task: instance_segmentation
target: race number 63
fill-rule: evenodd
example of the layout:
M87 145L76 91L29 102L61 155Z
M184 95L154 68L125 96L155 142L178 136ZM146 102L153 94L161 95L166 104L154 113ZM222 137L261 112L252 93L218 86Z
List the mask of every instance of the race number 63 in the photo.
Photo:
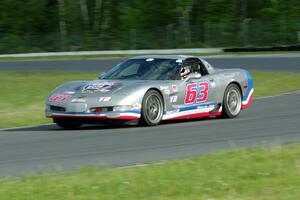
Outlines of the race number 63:
M209 86L208 82L200 82L198 83L192 83L187 85L186 88L186 94L185 98L184 103L187 104L199 103L207 101L208 96Z

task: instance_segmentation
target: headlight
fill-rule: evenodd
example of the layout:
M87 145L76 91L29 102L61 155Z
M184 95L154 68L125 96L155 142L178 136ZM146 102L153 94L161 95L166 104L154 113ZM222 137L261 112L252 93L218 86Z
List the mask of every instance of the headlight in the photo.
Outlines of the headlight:
M71 95L77 93L74 91L66 91L62 93L67 94Z
M101 112L108 112L113 111L113 107L92 107L94 108L90 108L89 111L92 112L100 113Z

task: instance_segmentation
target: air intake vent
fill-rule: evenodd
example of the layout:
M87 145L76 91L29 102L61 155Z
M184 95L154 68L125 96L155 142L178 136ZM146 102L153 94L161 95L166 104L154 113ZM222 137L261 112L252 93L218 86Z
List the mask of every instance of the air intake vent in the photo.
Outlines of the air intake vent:
M63 107L55 106L50 106L50 110L53 111L59 111L64 112L67 110Z

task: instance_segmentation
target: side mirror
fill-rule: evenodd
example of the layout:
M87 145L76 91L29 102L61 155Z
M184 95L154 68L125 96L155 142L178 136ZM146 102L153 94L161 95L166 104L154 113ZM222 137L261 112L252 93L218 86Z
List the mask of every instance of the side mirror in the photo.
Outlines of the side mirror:
M99 74L98 78L101 79L105 76L105 74L107 73L103 72Z
M186 82L192 79L200 79L201 78L201 74L199 73L192 73L190 74L186 77L184 81Z

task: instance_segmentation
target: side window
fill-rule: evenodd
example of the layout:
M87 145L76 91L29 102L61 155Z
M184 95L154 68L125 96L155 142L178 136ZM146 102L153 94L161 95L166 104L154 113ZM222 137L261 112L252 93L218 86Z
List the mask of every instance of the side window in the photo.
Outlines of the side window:
M183 68L187 68L188 69L183 71L188 71L185 73L181 73L180 71L181 80L183 76L184 79L186 75L192 73L198 73L204 76L209 74L208 70L206 66L206 63L202 62L202 60L198 58L188 58L184 61L183 66L181 69Z
M201 73L199 74L204 75L200 72L202 72L200 66L201 68L201 64L202 64L200 60L196 58L190 58L186 60L184 64L185 68L186 66L190 68L191 73Z
M204 63L200 60L199 59L199 63L197 64L199 64L200 72L202 76L208 75L209 73Z

